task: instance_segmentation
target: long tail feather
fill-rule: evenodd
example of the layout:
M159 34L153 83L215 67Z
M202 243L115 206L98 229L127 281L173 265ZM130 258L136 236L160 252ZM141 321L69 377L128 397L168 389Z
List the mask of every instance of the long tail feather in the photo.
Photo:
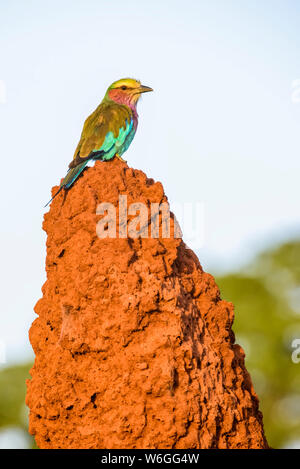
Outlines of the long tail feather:
M55 194L44 207L44 208L48 206L53 200L61 191L61 190L65 187L61 185L59 189Z
M69 189L79 176L82 172L89 161L90 160L86 160L78 165L74 168L70 169L67 174L62 183L63 186L67 189Z
M74 168L70 169L62 182L59 189L51 199L45 206L45 207L49 205L56 196L60 193L62 189L69 189L83 171L89 160L87 160L82 163L78 165Z

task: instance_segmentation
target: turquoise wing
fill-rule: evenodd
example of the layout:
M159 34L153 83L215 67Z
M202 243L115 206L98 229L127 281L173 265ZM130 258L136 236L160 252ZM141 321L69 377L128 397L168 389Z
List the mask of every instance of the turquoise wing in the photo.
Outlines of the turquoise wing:
M120 154L120 155L126 151L129 145L126 144L129 137L131 143L133 137L132 135L134 127L133 126L133 121L131 118L130 122L125 121L125 128L121 127L117 136L115 137L113 132L109 131L106 135L103 143L100 148L93 150L91 156L94 159L100 159L106 161L110 160L114 157L116 153Z

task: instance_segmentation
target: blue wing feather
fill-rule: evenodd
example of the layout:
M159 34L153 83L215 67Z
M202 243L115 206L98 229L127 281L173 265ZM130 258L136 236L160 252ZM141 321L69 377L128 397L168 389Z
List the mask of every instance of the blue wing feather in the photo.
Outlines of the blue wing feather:
M133 126L133 122L132 118L130 122L125 121L125 128L121 126L117 137L114 136L113 132L108 132L102 145L99 149L93 150L91 157L95 159L99 159L107 161L113 158L117 152L120 155L124 153L128 148L135 134L132 135ZM98 155L93 155L94 153L98 153ZM127 142L128 136L130 141Z

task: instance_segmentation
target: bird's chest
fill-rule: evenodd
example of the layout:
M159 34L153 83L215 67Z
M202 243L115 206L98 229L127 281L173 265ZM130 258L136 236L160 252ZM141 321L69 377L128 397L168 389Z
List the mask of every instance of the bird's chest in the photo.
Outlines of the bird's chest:
M129 147L134 137L136 132L136 127L135 129L134 125L128 134L125 138L124 142L119 146L118 151L119 155L123 154Z

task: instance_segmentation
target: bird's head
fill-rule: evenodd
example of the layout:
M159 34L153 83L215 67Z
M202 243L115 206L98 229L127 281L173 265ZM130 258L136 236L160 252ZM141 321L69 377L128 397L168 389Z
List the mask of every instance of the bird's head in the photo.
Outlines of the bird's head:
M153 91L153 89L147 86L142 85L140 81L133 79L129 78L125 78L117 81L113 83L108 89L106 95L108 98L120 104L124 104L131 107L136 106L137 103L142 93Z

